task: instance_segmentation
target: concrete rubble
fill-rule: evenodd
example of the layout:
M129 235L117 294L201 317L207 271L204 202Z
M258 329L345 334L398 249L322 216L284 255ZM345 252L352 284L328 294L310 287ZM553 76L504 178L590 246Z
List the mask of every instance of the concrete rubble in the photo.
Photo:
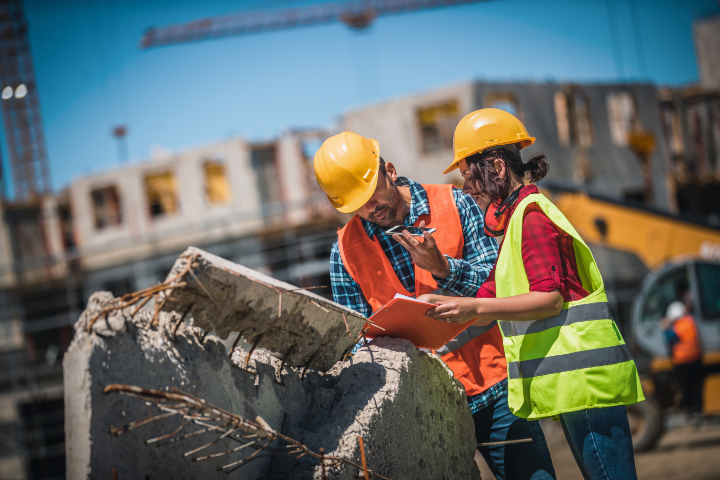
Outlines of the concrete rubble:
M474 428L462 385L452 377L451 371L435 356L420 352L407 340L379 338L360 348L356 355L325 370L307 369L287 365L266 349L256 348L246 365L247 352L238 346L230 356L217 335L205 333L197 324L223 329L226 334L235 329L229 318L247 326L247 320L224 305L220 316L200 307L198 316L179 321L191 301L185 298L188 292L177 289L171 294L179 310L159 312L157 325L153 325L151 311L139 310L133 318L134 306L112 312L88 328L93 318L114 300L110 292L95 293L75 326L76 335L64 359L67 469L68 479L105 478L133 479L190 478L225 478L218 468L247 456L250 449L197 463L182 454L215 440L218 434L203 433L175 443L145 445L146 440L172 432L183 423L176 417L159 420L116 437L108 430L158 413L136 398L101 392L109 384L126 384L155 390L181 389L226 410L253 420L260 415L271 427L317 451L324 447L326 454L361 463L357 437L364 437L368 468L390 479L481 479L473 457L475 450ZM235 478L322 479L318 460L304 458L287 467L293 456L275 453L248 464L232 474ZM251 316L277 316L277 302L273 311L259 298L242 303L239 284L248 275L244 274L233 279L218 276L230 293L223 297L202 280L217 302L236 301ZM358 479L357 469L344 465L326 471L329 479ZM203 454L221 453L239 445L226 438L204 450ZM282 318L307 309L298 300L283 307ZM317 350L314 358L331 358L318 350L329 347L340 357L345 351L330 344ZM273 345L284 345L280 331L272 331ZM311 328L300 320L291 320L291 328ZM317 335L327 335L328 330L316 326ZM253 285L245 285L245 289L254 295ZM267 324L278 325L274 319L266 319ZM183 434L195 430L189 425ZM348 339L344 324L341 333Z

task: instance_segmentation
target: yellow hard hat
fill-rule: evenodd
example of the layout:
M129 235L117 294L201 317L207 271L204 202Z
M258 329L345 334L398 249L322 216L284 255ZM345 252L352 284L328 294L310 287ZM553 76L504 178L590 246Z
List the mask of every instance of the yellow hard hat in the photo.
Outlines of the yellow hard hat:
M380 162L380 151L378 142L373 139L368 139L355 133L346 131L326 139L321 147L316 153L314 159L314 169L317 182L324 191L332 205L341 212L346 213L356 211L366 203L374 193L378 179L378 170Z
M519 150L535 143L535 137L530 137L525 127L519 119L506 111L494 108L485 108L473 112L465 116L458 124L455 130L453 142L454 159L451 164L442 174L446 174L458 168L458 163L464 158L492 147L496 146L520 143Z

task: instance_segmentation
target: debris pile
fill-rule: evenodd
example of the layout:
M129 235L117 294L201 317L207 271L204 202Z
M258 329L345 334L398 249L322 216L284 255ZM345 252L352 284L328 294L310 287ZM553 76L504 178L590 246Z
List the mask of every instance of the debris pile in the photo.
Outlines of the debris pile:
M76 335L64 359L67 468L68 478L226 478L225 472L238 478L356 479L362 462L358 437L362 437L370 477L396 479L480 479L473 457L475 450L474 429L462 386L437 357L419 351L407 340L380 338L360 348L353 357L340 361L363 327L363 318L348 315L340 306L304 291L292 291L286 302L287 285L266 282L275 289L255 290L255 282L246 283L250 270L225 262L231 267L224 277L218 270L218 262L197 249L180 258L169 278L179 287L158 295L156 311L141 309L104 291L93 295L75 327ZM238 427L239 419L279 435L260 452L257 444L237 448L252 441L252 433ZM255 351L234 348L230 355L213 331L225 335L242 329ZM208 428L211 406L229 414L232 418L223 430ZM268 346L294 347L296 358L279 349L271 353ZM330 344L330 338L351 340L345 348ZM194 400L187 405L178 400L179 390ZM282 294L282 307L278 321L278 297ZM329 368L317 369L312 366L331 362ZM116 393L124 390L138 398ZM289 332L301 332L297 340ZM322 448L323 462L316 457ZM290 324L284 331L283 318ZM148 397L147 390L159 391Z

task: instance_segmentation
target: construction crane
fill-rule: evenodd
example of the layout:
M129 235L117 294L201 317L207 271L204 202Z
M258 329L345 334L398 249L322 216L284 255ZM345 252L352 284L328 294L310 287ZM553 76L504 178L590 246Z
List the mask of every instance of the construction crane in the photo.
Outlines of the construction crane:
M340 2L319 4L276 10L261 11L205 18L181 24L149 28L142 37L139 45L141 49L233 36L324 24L339 21L354 29L363 29L372 24L377 17L410 12L469 4L484 2L489 0L368 0L359 2Z
M22 0L0 0L0 79L0 105L2 109L4 128L13 180L15 199L20 200L29 200L51 191L50 176L38 92L30 46L27 21L24 13Z

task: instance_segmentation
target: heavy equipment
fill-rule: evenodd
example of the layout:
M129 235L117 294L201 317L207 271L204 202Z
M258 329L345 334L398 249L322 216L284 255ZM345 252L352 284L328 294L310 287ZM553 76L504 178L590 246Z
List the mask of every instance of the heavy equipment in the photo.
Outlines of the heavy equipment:
M703 414L708 417L720 415L720 229L688 217L676 216L640 205L631 205L584 192L549 184L542 189L557 205L589 245L603 274L610 307L638 365L647 401L628 407L635 451L652 450L664 432L667 413L676 411L679 394L661 324L668 305L675 300L689 299L702 343L705 374Z

